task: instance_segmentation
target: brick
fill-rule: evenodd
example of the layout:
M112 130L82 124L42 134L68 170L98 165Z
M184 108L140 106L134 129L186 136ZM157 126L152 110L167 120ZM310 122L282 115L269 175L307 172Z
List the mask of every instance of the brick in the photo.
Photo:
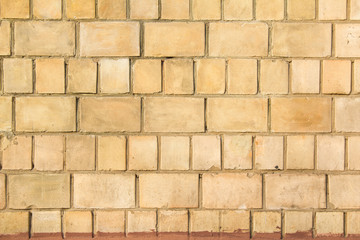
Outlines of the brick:
M129 170L157 170L157 136L130 136L128 140L129 150Z
M3 138L2 141L2 150L3 148L2 157L2 168L6 170L7 169L30 170L32 167L31 159L32 151L32 138L27 136L18 136L8 140Z
M200 59L195 61L196 65L196 71L195 75L196 79L196 92L202 94L223 94L225 91L225 59Z
M92 231L92 213L89 211L65 211L64 218L64 232L67 233L91 233Z
M227 87L227 92L230 94L257 94L257 60L247 59L228 59L228 65L227 69L228 73L227 82L228 86Z
M360 20L360 1L358 0L350 0L350 19L353 20Z
M139 206L142 208L193 208L198 207L198 180L199 178L197 174L163 174L157 173L155 174L140 174L139 179Z
M283 169L283 137L279 136L257 136L255 139L255 169L273 169L277 170L279 169Z
M200 98L183 98L177 97L167 98L163 97L159 98L149 97L144 99L144 132L200 132L204 131L204 99Z
M66 162L65 166L67 170L95 170L95 137L90 135L67 135L66 138Z
M346 0L319 0L319 20L341 20L346 19L346 12L347 4Z
M8 203L9 208L14 209L41 208L70 208L70 174L23 174L21 175L9 175L8 177L9 205Z
M360 234L360 227L358 223L360 222L360 212L347 212L346 215L346 220L347 224L346 228L347 230L347 234Z
M16 100L15 109L16 131L37 132L43 131L48 132L72 131L76 129L75 110L75 97L18 97Z
M36 59L36 93L64 93L65 89L65 70L64 59L60 58L46 58L42 59Z
M101 59L99 62L99 89L101 93L125 93L129 92L129 59L119 59L115 60L111 59Z
M223 140L224 152L224 169L252 169L252 136L232 135L226 135Z
M81 131L88 132L103 132L126 131L140 131L140 98L116 97L99 97L95 98L89 97L80 98L80 127Z
M273 44L272 49L272 56L291 57L326 57L331 55L331 24L307 23L273 23L272 40Z
M190 214L190 232L219 232L220 228L219 215L219 211L207 210L199 210L197 211L191 211Z
M272 132L330 132L331 128L331 98L320 98L301 97L297 98L271 98L271 126Z
M225 0L224 3L224 10L223 8L224 14L224 19L227 20L251 20L253 17L253 1L251 0L237 1L239 0Z
M131 208L135 207L135 175L124 175L116 174L118 175L108 174L74 174L74 207L77 208Z
M253 215L253 232L256 233L276 233L281 231L281 216L280 212L254 212Z
M317 235L320 236L322 235L327 236L330 234L338 234L342 235L344 231L343 226L343 213L341 212L318 212L316 213L315 226L315 230Z
M33 233L37 234L38 233L60 233L61 231L61 215L60 211L33 211L32 214L32 226L31 226Z
M236 233L240 231L245 233L250 231L250 212L248 211L241 211L237 210L233 211L227 210L229 211L223 211L222 214L221 230L222 232L231 233Z
M260 70L260 92L264 94L288 94L288 64L286 61L278 60L262 60Z
M32 21L28 22L15 22L15 43L14 47L15 55L29 55L42 56L46 55L59 56L70 56L74 55L75 49L75 22L51 21Z
M22 212L8 212L2 211L4 212L0 212L0 234L2 235L11 234L28 233L29 229L29 214L30 213L21 211Z
M94 56L139 56L140 52L140 41L139 43L140 26L138 22L84 22L80 24L80 55L89 57Z
M10 47L11 35L10 22L6 21L2 21L0 25L0 55L10 55ZM1 8L0 10L1 12Z
M9 93L33 93L32 67L32 59L4 59L3 66L4 92Z
M67 92L72 93L96 93L96 88L97 68L97 64L91 59L70 59L68 63L68 77Z
M351 61L343 60L324 60L322 66L323 77L322 78L322 93L334 94L338 93L339 94L346 94L350 93L351 87Z
M101 211L96 211L96 227L97 233L124 233L125 231L125 212L123 211L103 211L99 210Z
M261 194L262 190L262 181L260 175L250 175L234 173L224 173L216 174L204 173L202 179L202 188L203 208L214 208L218 209L225 208L244 209L253 208L261 208L262 204L262 198Z
M157 57L162 56L203 56L205 49L205 27L204 23L198 22L187 23L183 22L165 22L161 23L144 23L145 30L144 35L144 56L155 56Z
M194 92L193 69L193 61L189 59L170 59L164 61L163 70L163 80L164 90L165 94L191 94Z
M30 12L29 0L13 0L11 1L7 0L1 0L0 3L0 18L29 18Z
M162 0L161 5L161 18L164 19L189 19L189 12L190 12L189 8L190 8L188 0Z
M128 226L128 232L131 233L142 232L140 233L151 232L155 232L156 226L156 211L129 211L128 213L128 217L127 219L128 223L127 228Z
M286 165L288 169L314 169L314 136L308 135L296 135L292 136L287 136L287 155L286 159L287 163Z
M34 0L33 3L33 14L36 19L60 19L62 16L62 1L60 0Z
M256 19L259 20L282 20L284 17L284 1L282 0L256 0Z
M335 45L335 51L334 53L335 57L358 57L360 54L360 50L358 47L360 43L360 24L335 24L335 33L334 37Z
M183 136L161 136L161 152L160 156L161 156L160 166L161 170L188 170L189 166L190 148L189 137Z
M158 223L159 229L158 231L162 233L165 232L174 232L178 233L183 232L188 232L188 211L176 211L160 210L158 213Z
M192 155L193 165L193 169L198 170L219 170L221 167L221 162L220 137L213 135L213 136L210 135L206 136L194 136L192 139L193 146L192 147L193 151Z
M227 23L210 23L209 28L209 55L212 56L267 56L268 50L268 28L267 24L258 22L256 23L242 23L231 22ZM252 39L252 42L247 40Z
M353 85L352 92L355 93L360 93L360 61L356 60L355 60L353 65L354 71L353 69L354 73L352 81L353 79Z
M133 19L157 19L159 14L158 11L158 1L156 0L130 0L130 18Z
M360 156L360 137L352 136L350 137L348 137L348 169L351 170L360 170L360 160L359 162Z
M349 209L356 209L360 207L360 197L358 193L360 190L360 183L359 185L360 176L356 175L329 175L329 205L333 208L340 209L344 208Z
M288 17L289 19L298 20L310 20L315 18L315 0L289 0L287 4L287 11Z
M312 216L312 212L294 211L286 211L285 214L285 233L288 234L295 234L299 232L302 233L309 232L309 234L312 230L312 223L313 221Z
M360 119L360 98L335 98L335 131L348 132L360 132L360 126L358 123Z
M5 183L6 179L4 174L0 174L0 209L4 209L6 206L6 192Z
M100 19L126 19L126 0L99 0L98 3L98 14Z
M291 73L292 89L291 89L293 93L319 93L320 68L320 60L292 60L291 67Z
M326 186L325 175L294 174L271 174L265 175L265 193L266 209L298 209L321 208L326 208Z
M193 19L196 20L213 20L220 19L221 17L221 1L219 0L194 0L192 3L192 9Z
M66 14L67 18L74 19L86 19L95 18L95 0L66 0Z
M161 92L162 85L161 78L161 60L154 59L156 60L140 59L142 60L136 60L132 68L133 76L133 93L154 93Z
M0 97L0 113L1 111L0 120L0 130L3 131L10 131L12 128L12 98L10 97Z
M250 99L242 98L207 98L207 129L210 131L224 131L228 132L232 131L251 132L259 132L266 131L267 127L267 99L263 98L254 98Z
M317 138L317 169L322 170L344 170L345 140L343 136L336 136L318 135Z
M64 160L63 162L64 156L64 136L49 136L45 135L43 136L34 136L34 168L41 171L52 171L63 170Z
M98 163L97 164L99 170L126 170L126 140L124 136L99 136L97 144L97 159Z

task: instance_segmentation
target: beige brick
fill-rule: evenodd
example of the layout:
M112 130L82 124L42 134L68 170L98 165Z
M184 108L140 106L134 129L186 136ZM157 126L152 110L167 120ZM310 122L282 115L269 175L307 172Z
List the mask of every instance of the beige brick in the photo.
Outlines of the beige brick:
M257 60L247 59L229 59L227 68L228 72L227 84L228 84L227 90L229 94L257 94Z
M60 58L46 58L42 59L36 59L36 93L64 93L65 89L65 70L64 59Z
M135 207L135 175L105 174L74 174L73 186L74 190L74 207L77 208L131 208Z
M88 132L103 132L126 131L140 131L140 98L114 97L99 97L95 98L89 97L80 98L80 127L81 131Z
M162 83L161 82L161 60L154 59L156 60L140 59L142 60L136 60L132 68L133 76L133 93L154 93L161 92Z
M279 136L257 136L255 139L255 166L253 166L257 169L283 169L283 137Z
M16 130L19 131L33 132L36 131L55 132L64 131L71 131L75 130L76 126L75 97L19 97L16 99L15 110Z
M125 212L123 211L96 211L96 229L97 233L124 233L125 231Z
M140 26L138 22L85 22L80 24L80 55L83 56L139 56L140 52L140 41L139 43Z
M319 135L317 138L317 170L344 170L345 140L343 136L338 136Z
M265 176L265 193L266 209L298 209L321 208L326 208L326 184L325 175L294 174L269 174Z
M9 205L8 203L9 208L14 209L41 208L70 208L70 174L23 174L21 175L9 175L8 177Z
M33 0L33 14L36 19L60 19L62 15L62 1L60 0Z
M99 0L98 3L98 14L100 19L126 19L126 0Z
M259 132L266 131L267 127L267 99L263 98L254 98L250 99L242 98L207 98L207 129L210 131L230 131L253 132Z
M346 15L347 1L345 0L319 0L319 19L322 20L339 20L346 19Z
M139 179L139 206L142 208L193 208L198 207L198 182L199 178L197 174L161 174L157 173L155 174L140 174Z
M125 93L129 92L129 59L119 59L115 60L111 59L101 59L99 62L100 69L99 72L99 89L101 93Z
M343 213L341 212L317 212L316 214L315 225L315 229L316 233L319 237L319 235L329 236L329 234L340 234L342 235L344 231L343 226L344 226L343 221Z
M10 55L10 43L11 35L10 22L6 21L2 21L0 25L0 55ZM1 12L1 7L0 10Z
M98 149L97 150L97 161L98 161L97 165L99 170L126 170L126 140L124 136L99 136L97 144Z
M322 80L322 92L332 94L330 93L346 94L350 93L351 87L351 61L345 60L324 60L322 66L322 71L323 75Z
M92 231L92 213L89 211L65 211L64 218L64 232L67 233L91 233Z
M66 0L66 17L72 19L86 19L95 18L95 0Z
M256 19L259 20L282 20L284 17L284 0L256 0Z
M159 229L157 230L161 233L168 232L174 232L178 233L183 232L188 232L188 211L174 211L160 210L158 213L158 223Z
M222 212L221 231L224 232L230 233L245 232L249 232L250 230L250 212L248 211L241 211L235 210L237 211L233 211L227 210L229 211L224 211Z
M161 18L164 19L189 19L189 1L187 0L162 0L161 3Z
M43 136L34 136L34 168L41 171L52 171L63 170L64 160L64 136L49 136L45 135Z
M240 209L257 208L261 208L262 204L262 179L260 175L250 175L234 173L224 173L216 174L204 173L202 179L202 188L203 208L231 208Z
M227 20L251 20L253 17L253 1L251 0L245 0L241 1L235 0L225 0L224 3L224 10L223 8L224 14L224 19Z
M6 206L6 192L5 183L6 179L4 174L0 174L0 209L4 209Z
M219 232L220 228L220 224L219 217L220 212L219 211L209 210L200 210L196 211L191 211L190 214L190 223L191 229L190 227L190 232Z
M165 22L161 23L145 23L144 42L144 55L147 56L203 56L205 49L205 27L204 23L198 22L189 23L181 22Z
M145 132L200 132L204 131L204 99L200 98L182 98L178 97L166 98L154 98L149 97L144 99L144 128Z
M170 59L164 61L163 72L164 84L163 82L164 88L164 92L167 94L191 94L194 92L193 71L193 61L189 59Z
M129 170L157 170L157 136L130 136L128 140L129 150Z
M350 132L360 132L360 126L358 123L360 119L360 98L335 98L335 131Z
M155 232L156 226L156 212L154 211L129 211L128 213L128 217L127 219L128 223L127 228L128 226L128 232L131 233L142 232L140 233L151 232Z
M350 137L348 137L348 169L351 170L360 170L360 160L359 162L360 156L360 137L354 136Z
M273 233L280 232L281 230L281 216L280 212L254 212L253 215L253 232L256 233Z
M27 22L21 21L23 22L15 22L15 41L14 50L16 55L32 55L41 56L45 55L60 56L70 56L74 55L75 49L75 22L57 21L33 21Z
M232 135L226 135L223 140L224 150L224 169L252 169L252 136Z
M61 215L60 211L33 211L32 214L32 224L31 228L33 233L61 233Z
M221 160L220 137L215 135L211 136L210 134L206 136L194 136L192 139L193 146L192 147L192 151L193 169L198 170L219 170L221 167Z
M312 229L312 223L313 221L312 216L312 212L294 211L286 211L285 214L285 233L288 234L293 234L307 232L311 233Z
M298 20L307 20L314 19L315 17L315 0L289 0L287 3L287 11L288 17L289 19Z
M29 229L29 214L30 213L21 211L22 212L0 212L0 234L2 235L11 234L28 233Z
M354 73L352 81L353 79L353 85L352 92L355 93L360 93L360 62L359 60L355 60L353 65Z
M67 92L72 93L96 93L96 88L97 68L97 64L91 59L70 59L68 63L68 77Z
M0 113L1 111L0 120L0 130L3 131L10 131L12 128L12 98L10 97L0 97Z
M360 43L360 24L335 24L335 33L334 37L335 47L335 52L334 50L335 57L358 57L360 54L360 50L358 47Z
M67 135L66 138L66 162L65 166L67 170L95 170L95 137L90 135Z
M30 11L29 0L14 0L8 1L10 0L0 0L0 18L29 18Z
M160 168L163 170L189 170L189 162L190 150L189 137L177 136L161 136L161 152L160 157L161 155Z
M347 230L347 234L360 234L360 225L358 224L360 221L360 212L347 212L346 214Z
M2 150L3 148L2 157L2 169L14 169L30 170L32 167L31 159L32 151L32 140L31 136L18 136L8 140L2 137Z
M297 98L271 98L271 128L273 132L330 132L331 128L331 98L320 98L301 97Z
M130 0L130 18L133 19L157 19L159 15L158 12L158 0Z
M32 59L4 59L3 64L3 78L4 92L9 93L33 93L32 67Z
M260 92L264 94L288 94L288 64L286 61L278 60L262 60L260 70Z
M353 20L360 20L360 1L358 0L350 0L350 19Z
M192 3L192 9L193 19L198 20L213 20L220 19L221 17L221 1L219 0L193 0Z
M287 153L286 151L287 156L286 158L287 164L287 168L290 169L314 169L314 136L310 135L296 135L294 136L288 136L287 139Z
M320 66L320 60L292 60L291 66L291 70L292 92L295 93L319 93Z
M272 40L273 43L272 48L272 56L293 57L326 57L331 55L331 24L307 23L273 23Z
M356 209L360 207L360 198L359 194L360 188L360 175L329 175L329 205L333 208L339 209L343 208L347 208Z
M267 56L268 50L268 24L258 22L254 23L243 23L229 22L227 23L210 23L209 28L209 55L212 56ZM250 38L253 41L249 41Z
M200 59L195 61L196 65L196 92L201 94L223 94L225 90L225 59Z

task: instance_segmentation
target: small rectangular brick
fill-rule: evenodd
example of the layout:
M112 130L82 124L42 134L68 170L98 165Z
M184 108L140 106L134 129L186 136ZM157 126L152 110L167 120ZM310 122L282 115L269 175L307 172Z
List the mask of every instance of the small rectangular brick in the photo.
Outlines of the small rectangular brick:
M190 8L189 4L190 5L188 0L162 0L161 3L161 18L164 19L189 19Z
M293 93L319 93L320 69L320 60L292 60L291 67L291 77L292 85L291 83Z
M189 59L170 59L164 61L163 70L163 78L164 92L167 94L190 94L194 92L193 71L193 61Z
M133 91L135 93L154 93L161 92L162 84L162 77L161 72L162 66L161 60L155 59L143 59L139 60L136 60L132 67L132 71Z
M2 168L5 169L16 170L14 169L21 170L30 170L32 167L31 159L32 153L32 140L31 136L18 136L9 139L5 138L2 139Z
M0 25L0 55L10 55L10 37L11 35L10 22L6 21L2 21ZM0 10L1 12L1 8Z
M44 135L46 136L34 136L34 168L41 171L52 171L63 170L64 160L64 136L50 136Z
M6 179L4 174L0 174L0 209L4 209L6 205L6 194L5 181Z
M159 231L160 233L169 232L175 232L177 233L188 232L188 211L174 211L162 210L158 212L158 219Z
M10 97L0 97L0 113L1 111L0 120L0 130L3 131L10 131L12 127L12 98Z
M129 59L115 59L117 60L109 59L101 59L99 62L100 71L99 69L99 89L101 93L125 93L129 92L129 84L130 86L129 77L130 74L129 69Z
M191 211L190 214L190 232L219 232L220 228L220 220L219 216L220 212L215 210L199 210L195 211Z
M311 234L312 228L312 220L313 222L312 216L312 212L310 211L304 212L306 211L286 211L285 214L285 233L288 234L304 233L308 233Z
M67 170L95 170L95 137L90 135L70 135L66 137L66 161L65 165Z
M98 3L98 14L100 19L126 19L126 0L99 0Z
M286 61L278 60L262 60L260 64L260 92L264 94L288 94L288 64Z
M349 94L351 89L351 61L345 60L324 60L322 66L322 74L323 72L322 81L322 92L329 94Z
M128 226L128 233L138 233L155 232L156 226L156 211L129 211L128 213L128 217L127 219L128 223L127 228Z
M161 155L160 168L163 170L188 170L189 168L190 148L190 144L189 137L183 136L161 136L161 152L160 157Z
M32 214L32 225L31 227L34 234L41 233L53 233L57 234L61 233L61 212L59 211L33 211Z
M224 138L224 144L223 142L224 150L224 169L252 169L252 136L232 135L225 135Z
M349 170L360 170L360 160L359 162L360 156L360 137L356 136L350 136L352 137L348 137L348 166Z
M256 136L254 144L255 144L255 164L254 168L257 169L283 169L283 136Z
M343 222L344 214L341 212L318 212L316 213L315 224L315 229L317 236L319 236L323 235L325 237L332 235L335 236L343 235L344 231L344 226Z
M256 233L279 233L281 230L281 213L279 212L254 212L252 217L253 227L253 232Z
M12 1L6 0L0 0L0 7L1 5L0 12L0 18L29 18L30 12L30 4L29 0L10 0Z
M317 138L317 170L344 170L345 144L345 140L343 136L338 136L319 135Z
M346 19L347 0L319 0L318 6L319 8L319 20L341 20Z
M287 153L286 151L287 157L286 156L287 163L287 168L290 169L314 169L314 144L315 146L314 140L314 136L308 135L297 135L293 136L288 136L287 139Z
M158 155L157 150L158 150L157 141L157 136L130 136L128 139L128 162L129 162L128 166L130 170L157 170L157 159Z
M96 211L96 225L97 233L124 233L125 231L125 212L123 211Z
M288 18L294 20L310 20L315 18L316 3L315 0L289 0L287 3L287 10Z
M67 72L67 87L66 91L69 93L96 93L97 85L97 64L91 59L70 59L68 63Z
M350 0L350 19L353 20L360 20L360 1L358 0Z
M10 212L2 211L4 212L0 212L0 235L15 234L24 233L28 233L29 229L29 214L30 213L21 211L22 212Z
M347 230L347 234L354 234L359 235L360 233L360 225L358 224L360 221L360 212L347 212L346 215L346 220L347 224L346 228Z
M74 19L86 19L95 18L95 0L66 0L66 14L67 18Z
M33 0L33 14L36 19L60 19L62 15L62 1L60 0Z
M257 84L258 86L257 79L258 75L257 70L257 60L253 59L229 59L227 68L228 72L227 83L228 84L227 89L228 94L257 94Z
M99 170L126 170L126 140L124 136L98 136L97 149L97 161L98 161L97 165Z
M221 167L221 145L219 136L212 135L194 136L192 139L193 147L192 145L192 149L193 168L196 170L219 170Z
M130 0L130 18L133 19L157 19L159 14L158 11L159 10L158 5L158 1L156 0Z
M358 57L360 54L360 48L358 47L360 43L360 24L335 24L335 34L334 38L335 46L335 57Z
M226 210L228 211L224 211L220 214L222 215L221 230L222 232L231 233L236 233L240 232L242 233L246 233L250 231L250 213L249 211L235 210Z
M224 3L224 10L223 8L224 14L224 19L227 20L251 20L253 16L253 1L251 0L245 0L241 1L235 0L225 0Z
M64 59L60 58L46 58L42 59L36 59L36 93L64 93L65 89L65 68Z
M335 98L335 131L348 132L360 132L360 125L358 124L360 120L360 98Z
M196 92L202 94L223 94L225 91L225 59L200 59L195 61L196 67L195 71L196 87Z
M193 0L192 3L192 11L194 20L213 20L220 19L221 17L221 0Z
M340 209L344 208L349 209L347 208L355 209L360 207L360 195L358 194L360 190L360 175L329 175L329 203L332 208Z
M65 211L63 218L64 218L64 227L63 231L66 233L91 233L93 228L92 223L92 213L89 211Z
M284 1L282 0L256 0L256 19L259 20L282 20L284 17Z
M3 64L3 82L4 92L9 93L33 93L33 82L32 63L32 59L23 59L17 58L19 59L4 59Z
M353 87L352 92L355 93L360 93L360 62L359 60L355 60L353 66L354 71L353 76Z

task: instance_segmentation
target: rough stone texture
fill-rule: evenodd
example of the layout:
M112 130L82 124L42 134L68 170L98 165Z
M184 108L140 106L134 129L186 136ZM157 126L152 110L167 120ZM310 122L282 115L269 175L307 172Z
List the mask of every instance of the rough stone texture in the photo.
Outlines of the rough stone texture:
M322 20L339 20L346 19L346 7L347 1L345 0L319 0L319 19Z
M129 80L129 59L120 59L116 60L110 59L103 59L99 61L99 82L100 80L99 89L100 93L107 93L111 94L116 93L125 93L129 92L130 85Z
M33 233L57 233L61 232L61 215L60 211L33 211L32 214L32 227Z
M181 136L162 136L161 139L161 154L160 169L165 170L189 170L190 146L189 137Z
M189 4L190 5L188 0L162 0L161 3L161 18L164 19L188 19L189 17L190 8Z
M233 211L228 210L230 211L223 211L222 214L221 231L227 233L235 233L240 231L243 232L249 232L250 230L250 222L249 224L250 212L248 211L243 211L239 210Z
M6 206L6 191L5 184L6 176L4 174L0 174L0 209L4 209Z
M220 138L217 136L194 136L192 140L193 146L193 154L192 158L193 162L193 168L196 170L217 170L221 168L221 161Z
M133 233L142 232L142 233L149 232L155 232L156 226L156 212L154 211L129 211L128 214L128 231L129 233Z
M4 87L4 91L8 93L32 93L33 91L32 67L32 63L31 59L5 59L3 63L3 77L4 81L3 85Z
M283 137L275 136L257 136L254 143L255 145L255 164L254 169L283 169Z
M0 25L0 55L10 55L10 41L11 35L10 22L6 21L2 21ZM1 8L0 10L1 12Z
M6 0L1 0L0 3L1 8L0 9L0 18L29 18L29 12L30 4L28 0L14 0L10 1Z
M358 0L350 0L350 19L355 20L359 20L360 18L360 1Z
M333 208L337 208L341 209L346 208L352 208L352 209L360 207L360 197L358 193L360 190L360 183L359 185L360 176L356 175L330 175L329 178L329 203Z
M0 234L12 234L27 233L29 230L29 213L27 212L18 212L2 211L4 212L0 212Z
M37 59L35 65L36 63L36 93L64 93L65 89L65 70L64 59L60 58L52 58L50 59Z
M343 226L343 213L341 212L317 212L315 221L316 223L315 228L316 234L321 236L322 235L329 236L329 234L343 234L344 231Z
M98 210L100 211L96 211L96 229L98 233L123 233L125 229L125 215L124 211L104 211Z
M35 18L40 19L60 19L62 15L62 1L60 0L33 0L33 14Z
M70 59L68 63L68 75L67 92L72 93L96 93L97 75L97 66L96 62L95 62L90 59Z
M347 212L346 216L346 220L348 224L347 225L347 233L350 234L360 234L360 227L358 223L359 223L360 219L360 212Z
M188 230L188 212L186 211L176 211L161 210L158 214L158 218L159 232L187 232Z
M345 143L345 139L341 136L317 136L317 169L322 170L344 170Z
M221 1L219 0L193 0L192 3L193 18L196 20L213 20L220 19L221 17L221 8L220 10Z
M256 18L260 20L280 20L284 18L284 1L280 0L257 0L256 3Z
M227 85L228 83L227 89L229 94L257 94L257 60L239 59L228 59L228 70Z
M67 18L74 19L85 19L94 18L95 16L95 0L66 0L66 14Z
M224 14L224 19L227 20L250 20L252 19L253 11L253 1L251 0L237 1L239 0L225 0L224 3L224 10L223 8Z
M219 232L220 225L219 218L219 211L218 211L197 210L199 211L191 211L190 214L190 223L191 229L190 227L190 232Z
M252 169L252 136L229 135L225 135L223 140L224 150L224 169Z
M34 139L34 168L40 171L52 171L63 170L64 162L64 154L63 156L64 148L64 136L36 136Z
M360 117L360 98L336 98L335 101L335 131L348 132L359 132L360 130L360 125L358 124Z
M285 233L288 234L292 234L300 232L306 233L304 232L310 232L312 229L312 212L310 211L303 212L301 211L288 211L286 212L285 213Z
M66 137L66 159L65 168L68 170L95 170L95 137L87 135L70 135Z
M12 126L12 98L10 97L0 97L0 113L1 111L0 120L0 130L3 131L7 131L11 130Z
M254 233L271 233L280 232L281 226L281 217L280 212L254 212L253 217L253 229Z
M122 136L99 136L97 144L97 159L98 161L97 166L99 170L126 170L126 138Z
M310 135L298 135L294 136L288 136L287 139L287 168L290 169L314 169L314 137Z
M287 3L287 11L288 17L289 19L298 20L307 20L314 19L315 17L315 12L316 4L315 0L289 0Z
M153 136L130 136L128 142L128 152L129 156L128 158L129 170L157 170L157 157L158 155L157 138Z
M155 93L160 92L162 87L161 80L161 60L136 60L132 68L133 92L136 93Z
M92 231L92 213L89 211L65 211L63 218L64 224L64 232L67 233L91 233Z
M351 89L351 61L341 60L325 60L322 65L323 69L322 70L323 73L322 82L323 85L322 90L323 93L334 94L349 94Z
M195 62L196 66L196 71L195 75L196 81L196 92L202 94L223 94L225 90L225 59L200 59Z
M354 137L349 137L348 140L348 168L351 170L360 170L360 160L359 162L360 156L360 137L356 137L356 136Z
M288 63L284 61L278 60L262 60L260 64L261 64L260 73L260 92L264 94L284 94L288 93Z
M32 151L32 138L25 136L19 136L11 139L7 139L3 138L1 144L3 149L2 156L2 168L6 170L6 169L15 170L15 169L22 170L30 170L32 167L31 159Z
M360 55L360 48L359 50L358 46L360 43L360 38L359 40L360 32L360 24L335 24L335 34L334 38L335 44L335 56L338 57L356 57Z
M316 60L293 60L291 64L291 83L292 89L291 89L293 93L319 93L320 69L320 61Z
M193 73L193 60L183 59L180 60L176 59L170 59L164 61L163 72L163 78L164 92L167 94L190 94L194 92Z
M158 17L158 1L156 0L130 0L130 18L135 19L157 19Z
M98 3L98 10L99 18L104 19L126 19L126 0L99 0Z

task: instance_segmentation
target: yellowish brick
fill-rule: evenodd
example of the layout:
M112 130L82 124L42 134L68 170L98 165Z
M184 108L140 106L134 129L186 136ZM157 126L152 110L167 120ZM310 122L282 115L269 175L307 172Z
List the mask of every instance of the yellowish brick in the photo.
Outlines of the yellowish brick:
M317 169L322 170L344 170L345 140L343 136L338 136L318 135L317 138Z
M89 211L65 211L64 218L64 232L67 233L91 233L92 231L92 213Z
M10 131L12 127L12 98L10 97L0 97L0 113L1 111L0 120L0 130L3 131Z
M245 0L241 1L235 0L225 0L224 3L224 19L227 20L251 20L253 17L253 1L251 0Z
M74 19L86 19L95 18L95 0L66 0L66 14L67 18Z
M257 94L257 61L250 59L229 59L227 68L228 72L227 83L228 85L227 90L229 94Z
M96 93L97 66L96 62L90 59L71 59L68 63L68 77L67 92L72 93Z
M250 230L250 212L248 211L238 211L240 210L233 211L227 210L229 211L224 211L222 212L221 231L224 232L230 233L245 232L249 232Z
M255 139L255 169L283 169L283 137L279 136L257 136Z
M32 226L31 226L33 234L41 233L57 233L57 234L61 233L61 215L60 211L33 211L32 214Z
M360 50L358 47L360 43L360 24L335 24L335 34L334 38L335 46L335 52L334 50L335 57L358 57L360 54Z
M346 94L350 93L351 87L351 61L345 60L324 60L322 66L322 71L323 75L322 80L322 92L330 94Z
M360 206L360 197L358 193L360 190L360 185L359 183L360 179L360 175L329 175L329 204L332 208L339 209L344 209L342 208L351 209L358 209Z
M153 93L160 92L162 83L161 82L161 60L152 60L142 59L140 60L136 60L134 64L132 69L133 73L133 93Z
M98 10L99 18L102 19L126 19L126 0L99 0L98 3Z
M158 17L158 0L130 0L130 18L133 19L157 19Z
M285 214L285 233L288 234L304 233L307 232L311 234L312 228L312 212L294 211L286 211Z
M347 1L345 0L319 0L319 19L322 20L339 20L346 19L346 15Z
M290 169L314 169L314 136L308 135L296 135L294 136L288 136L287 139L287 155L286 159L287 163L287 168Z
M189 1L187 0L162 0L161 3L161 18L164 19L189 19Z
M354 71L353 69L354 73L352 81L353 79L353 85L352 92L355 93L360 93L360 62L359 60L355 60L353 65Z
M168 232L174 232L179 233L184 232L188 232L188 211L172 211L162 210L158 212L158 220L159 230L157 230L161 233Z
M100 71L99 69L99 89L101 93L125 93L129 92L129 59L119 59L115 60L111 59L101 59L99 62Z
M128 140L129 150L129 170L157 170L157 136L130 136Z
M10 26L10 22L6 21L2 21L0 25L0 55L10 55L10 37L11 33ZM1 8L0 10L1 12Z
M0 3L0 18L29 18L30 12L30 6L29 0L10 0L12 1L6 0L1 0Z
M221 1L219 0L193 0L192 3L192 9L193 19L198 20L213 20L220 19L221 17Z
M198 170L217 170L221 168L220 163L221 154L220 145L220 136L213 136L209 135L207 136L194 136L192 139L193 147L192 145L193 151L192 155L193 165L193 169Z
M358 0L350 0L350 19L355 20L360 20L360 1Z
M199 210L197 211L191 211L190 214L190 225L191 227L190 232L219 232L220 230L220 225L219 216L220 212L219 211L209 210Z
M36 59L36 93L64 93L65 89L65 70L64 59L58 58L46 58L42 59Z
M360 156L360 137L354 136L350 136L352 137L348 137L348 169L351 170L360 170L360 160L359 162Z
M124 136L99 136L97 144L98 147L97 152L97 157L98 163L97 165L99 170L126 170L126 140Z
M360 125L358 124L360 120L360 98L336 98L335 101L335 131L350 132L360 132Z
M8 140L2 137L2 146L3 150L2 155L2 168L6 170L7 169L14 169L30 170L32 167L31 158L32 152L31 154L32 148L32 138L27 136L18 136Z
M281 231L281 216L280 212L254 212L253 215L253 229L254 233L276 233Z
M341 212L317 212L316 214L315 225L315 229L317 236L322 236L320 235L329 236L329 234L337 234L342 235L344 231L343 226L344 226L343 221L343 213Z
M143 233L148 232L155 232L156 226L156 211L129 211L127 221L128 221L128 225L127 225L129 234L130 233L135 233L139 232Z
M124 233L125 231L125 215L124 211L96 211L96 227L97 233Z
M256 0L256 19L259 20L282 20L284 17L284 0Z
M190 151L189 137L177 136L161 136L161 155L160 168L163 170L189 170L189 159L190 155L189 151Z
M0 209L4 209L6 206L6 194L5 181L6 179L4 174L0 174Z
M200 59L196 61L196 92L201 94L223 94L225 90L225 59Z
M347 234L351 235L352 234L360 234L360 225L358 224L360 221L360 212L347 212L346 215L346 220L347 224L346 228L347 230Z
M52 171L63 170L64 160L64 136L49 136L45 135L43 136L35 136L34 141L34 168L41 171Z
M252 169L252 136L230 135L225 135L224 138L224 166L225 169Z
M278 60L262 60L260 70L260 92L264 94L288 94L288 64L286 61Z
M163 72L164 84L163 82L164 88L164 92L167 94L190 94L194 92L193 71L193 61L186 59L170 59L164 61Z
M292 60L291 67L291 73L292 89L291 89L293 93L319 93L320 68L320 60Z
M28 233L29 229L29 214L30 213L21 211L22 212L5 212L5 211L0 213L0 234L3 235L11 234Z
M62 1L60 0L33 0L33 14L35 18L40 19L60 19L62 15Z
M95 170L95 137L90 135L70 135L66 137L66 163L65 165L67 170Z
M287 9L288 17L289 19L300 20L307 20L314 19L315 17L315 0L289 0L287 3Z
M4 59L3 66L4 92L9 93L32 93L33 89L32 70L32 59Z

